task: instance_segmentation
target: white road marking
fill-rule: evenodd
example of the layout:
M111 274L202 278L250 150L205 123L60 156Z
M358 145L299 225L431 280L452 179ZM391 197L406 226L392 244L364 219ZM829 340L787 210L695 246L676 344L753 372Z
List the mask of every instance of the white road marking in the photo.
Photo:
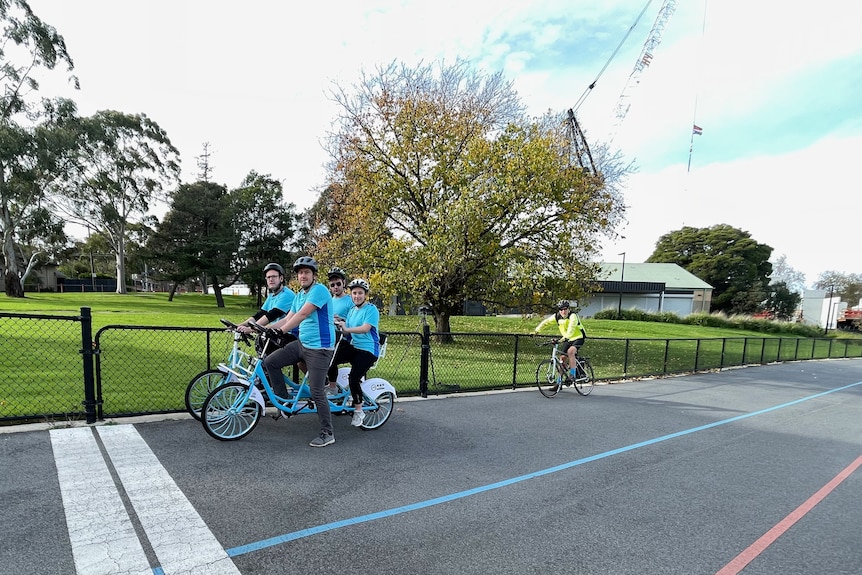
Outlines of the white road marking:
M239 571L200 516L132 425L98 426L98 432L151 545L158 558L162 572L166 575L185 574L218 575L238 575Z
M152 575L153 571L145 554L91 429L87 428L50 429L50 436L75 566L78 575L105 575L126 574Z

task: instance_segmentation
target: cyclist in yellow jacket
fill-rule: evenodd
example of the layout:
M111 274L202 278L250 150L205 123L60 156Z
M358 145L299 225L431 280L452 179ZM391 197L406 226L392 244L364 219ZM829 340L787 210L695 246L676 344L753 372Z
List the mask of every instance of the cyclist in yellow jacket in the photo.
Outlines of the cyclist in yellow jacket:
M561 300L557 305L557 313L545 319L535 328L534 333L539 333L543 327L551 323L556 323L562 337L558 348L561 353L565 353L568 358L571 378L577 378L576 365L576 358L578 350L584 343L586 338L586 331L577 313L571 311L571 303L566 300Z

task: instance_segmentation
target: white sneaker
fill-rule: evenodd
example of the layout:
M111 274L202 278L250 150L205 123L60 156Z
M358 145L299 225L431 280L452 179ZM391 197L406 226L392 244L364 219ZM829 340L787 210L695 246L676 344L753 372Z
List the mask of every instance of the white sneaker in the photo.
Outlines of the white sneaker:
M353 417L351 423L352 426L359 427L361 426L364 420L365 415L363 411L356 410L358 411L354 411Z

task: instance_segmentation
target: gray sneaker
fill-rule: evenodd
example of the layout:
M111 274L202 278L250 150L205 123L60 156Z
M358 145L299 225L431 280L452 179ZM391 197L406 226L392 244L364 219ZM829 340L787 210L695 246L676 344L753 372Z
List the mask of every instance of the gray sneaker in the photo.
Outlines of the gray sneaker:
M321 431L319 435L308 444L313 447L324 447L336 442L333 434Z
M364 420L365 416L364 412L358 410L354 412L351 423L352 426L359 427L361 426Z

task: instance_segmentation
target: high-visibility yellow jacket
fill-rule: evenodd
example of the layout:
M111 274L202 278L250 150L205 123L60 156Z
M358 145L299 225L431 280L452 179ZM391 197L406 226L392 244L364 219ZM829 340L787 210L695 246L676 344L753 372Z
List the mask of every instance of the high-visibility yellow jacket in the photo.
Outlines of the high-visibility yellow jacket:
M581 338L586 338L586 332L580 319L577 313L570 312L568 318L562 318L558 313L543 320L535 329L535 333L538 333L542 328L551 323L556 323L563 339L571 341Z

